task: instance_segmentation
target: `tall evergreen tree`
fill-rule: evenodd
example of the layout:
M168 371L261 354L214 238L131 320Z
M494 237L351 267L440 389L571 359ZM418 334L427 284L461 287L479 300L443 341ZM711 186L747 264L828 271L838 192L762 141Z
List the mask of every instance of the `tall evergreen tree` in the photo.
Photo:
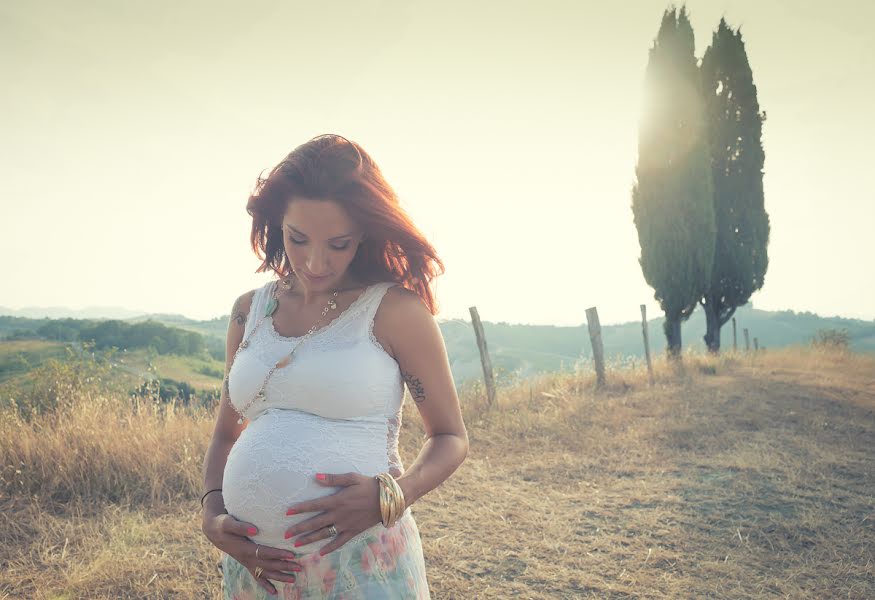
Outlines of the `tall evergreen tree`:
M706 313L707 330L704 339L708 350L716 354L720 347L720 329L733 315L737 307L747 303L752 293L762 287L768 264L767 248L770 229L768 216L764 208L763 177L764 155L761 139L762 125L766 114L760 112L756 89L740 31L733 31L722 18L703 57L701 67L703 94L709 132L715 215L717 229L715 258L708 289L700 301Z
M632 209L641 249L640 265L645 278L665 314L664 328L669 356L679 358L681 350L681 323L688 319L707 289L714 257L715 232L710 163L701 92L700 74L694 54L694 34L685 8L665 10L657 36L650 51L645 77L645 105L639 128L638 163L636 169L636 182L632 191Z

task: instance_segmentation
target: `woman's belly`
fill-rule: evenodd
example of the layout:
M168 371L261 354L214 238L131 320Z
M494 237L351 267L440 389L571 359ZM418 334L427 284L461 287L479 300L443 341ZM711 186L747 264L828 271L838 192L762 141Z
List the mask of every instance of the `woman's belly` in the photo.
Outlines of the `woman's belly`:
M251 523L258 528L258 533L249 539L261 544L292 550L297 553L313 553L331 540L325 538L294 549L294 543L298 536L285 540L284 533L293 524L310 518L322 511L286 516L286 510L295 503L332 494L344 488L323 486L314 478L317 472L336 473L355 472L371 476L388 470L386 426L378 421L328 419L296 410L270 408L248 424L229 453L223 476L223 497L228 513L239 520Z

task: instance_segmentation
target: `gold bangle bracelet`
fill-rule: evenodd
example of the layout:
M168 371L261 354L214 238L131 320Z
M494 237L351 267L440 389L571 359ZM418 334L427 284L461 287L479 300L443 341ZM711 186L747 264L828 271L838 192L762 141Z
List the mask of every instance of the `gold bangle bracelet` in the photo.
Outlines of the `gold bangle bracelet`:
M384 527L387 526L388 518L388 505L389 503L385 483L379 475L375 476L378 482L379 490L379 496L381 515L381 520Z
M392 501L392 517L391 522L394 523L400 517L404 501L403 498L403 493L397 481L392 476L387 474L386 481L389 486L390 494Z
M381 486L383 501L383 522L384 526L387 526L391 519L390 514L390 508L391 502L386 484L381 479Z
M403 492L401 488L399 483L394 478L390 478L395 489L396 494L396 498L395 517L394 522L401 518L405 508L405 502Z
M388 523L390 528L394 524L397 518L397 498L391 484L387 484L387 493L389 500L389 514Z
M381 516L383 527L388 527L390 516L390 509L389 511L390 501L388 495L387 485L381 474L374 477L378 480L380 489Z
M381 473L375 477L380 481L381 495L380 499L382 520L385 527L391 527L402 515L406 507L404 498L403 491L395 478L389 473Z
M389 495L390 502L389 507L389 511L388 526L390 527L395 524L396 516L395 512L396 510L396 501L393 490L392 492L390 488L387 488Z

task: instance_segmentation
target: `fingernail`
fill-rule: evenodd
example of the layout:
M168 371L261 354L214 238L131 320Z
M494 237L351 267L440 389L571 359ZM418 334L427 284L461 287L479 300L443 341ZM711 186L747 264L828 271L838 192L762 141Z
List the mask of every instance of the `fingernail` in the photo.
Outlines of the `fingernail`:
M323 473L317 473L316 476L316 478L320 480L324 480L326 479L326 475Z
M293 534L289 532L287 532L284 534L284 538L287 539L291 538Z
M298 547L304 544L305 543L301 540L297 540L294 544L295 547Z
M249 535L253 535L257 533L257 529L255 527L252 527L248 528L248 533Z
M296 511L293 509L288 509L286 515L291 515L295 514Z
M291 553L288 555L286 555L286 560L293 560L298 556L296 555L292 553Z

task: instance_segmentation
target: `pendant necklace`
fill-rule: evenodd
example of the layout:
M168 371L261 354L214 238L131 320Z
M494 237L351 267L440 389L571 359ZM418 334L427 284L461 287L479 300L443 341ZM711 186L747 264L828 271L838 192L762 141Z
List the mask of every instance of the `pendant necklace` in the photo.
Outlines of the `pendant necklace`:
M236 423L243 424L245 411L257 400L265 401L265 389L269 379L275 370L287 366L291 361L292 356L302 343L313 334L328 312L337 308L336 299L339 293L336 289L329 299L317 323L312 326L306 335L302 337L289 354L281 358L268 372L257 394L247 402L243 409L237 410L230 398L229 390L229 403L240 416ZM279 285L277 285L266 305L264 313L259 318L247 337L241 343L235 353L234 361L240 351L249 346L249 340L265 318L270 317L277 309L279 295L278 291ZM293 284L291 278L281 281L285 292L291 291Z

